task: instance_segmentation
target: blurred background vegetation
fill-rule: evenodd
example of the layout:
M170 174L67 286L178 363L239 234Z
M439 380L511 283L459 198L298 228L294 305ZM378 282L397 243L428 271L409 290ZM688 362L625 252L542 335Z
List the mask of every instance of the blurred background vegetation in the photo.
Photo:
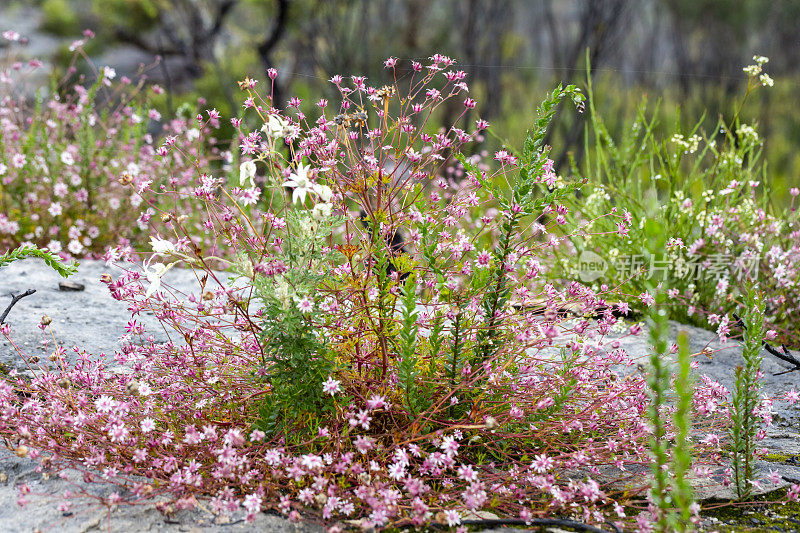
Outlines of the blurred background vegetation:
M543 92L558 81L585 84L587 67L592 70L596 103L613 138L618 138L636 119L636 108L646 99L664 132L672 132L678 120L687 129L705 115L704 128L714 128L720 116L730 119L743 95L747 77L742 71L755 53L771 58L765 70L776 80L773 89L757 91L740 116L746 123L757 123L760 135L767 139L763 152L774 184L792 186L800 182L800 112L796 95L800 71L800 0L355 0L4 0L0 12L0 29L15 29L29 39L32 53L49 60L55 72L67 68L69 43L88 27L97 34L87 49L98 65L113 65L121 75L135 73L141 63L152 65L147 76L167 89L159 106L169 113L201 96L224 114L237 114L241 98L235 83L246 75L264 81L266 68L278 68L277 102L284 104L293 94L310 100L334 95L327 80L334 74L364 74L377 86L387 80L382 63L387 56L421 59L438 52L457 59L480 106L463 127L471 130L478 115L489 120L499 137L487 137L485 149L492 150L505 141L511 148L519 146ZM571 156L580 161L583 156L586 117L564 113L550 139L558 166L565 172ZM457 102L449 112L454 118L462 110Z

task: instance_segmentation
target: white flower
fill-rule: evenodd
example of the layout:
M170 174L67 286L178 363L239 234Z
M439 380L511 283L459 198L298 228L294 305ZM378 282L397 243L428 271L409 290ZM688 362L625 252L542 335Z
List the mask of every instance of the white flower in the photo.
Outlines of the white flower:
M66 165L70 165L74 164L74 159L72 155L67 151L65 151L61 153L60 158L61 162Z
M321 201L327 203L332 199L333 193L330 187L324 185L314 184L314 191L318 194Z
M251 188L255 187L254 181L253 179L256 173L256 166L254 161L250 160L243 162L240 166L240 186L245 186L246 181L250 180L250 186Z
M285 118L275 114L270 114L267 122L262 126L261 131L267 134L268 137L275 139L285 136L289 123Z
M454 510L448 510L444 512L445 519L449 527L453 527L459 525L461 522L461 517L458 511Z
M169 241L158 237L152 237L151 235L150 242L151 246L156 255L168 255L174 253L176 250L175 245Z
M760 81L762 85L762 86L766 86L771 87L775 84L773 80L768 74L764 73L759 76Z
M295 173L290 174L289 179L283 183L283 186L294 188L292 196L293 203L297 203L298 197L302 203L305 201L306 194L313 190L313 185L310 180L308 174L310 167L302 164L299 164Z
M67 245L68 251L74 255L78 255L83 251L84 247L78 239L72 239Z
M332 204L328 203L316 203L312 211L312 216L318 220L322 220L331 216L332 210Z
M55 240L51 240L48 244L47 247L49 251L56 254L62 251L62 245L59 241Z
M116 75L116 71L112 67L106 66L103 70L103 77L109 80L115 79Z
M154 430L156 428L156 424L154 419L148 417L144 419L140 422L140 426L143 432L147 433Z
M166 272L176 264L175 262L168 265L165 265L161 263L155 263L152 267L148 264L144 264L144 269L147 279L150 284L146 292L146 296L147 298L151 297L154 293L160 289L161 283L161 279Z

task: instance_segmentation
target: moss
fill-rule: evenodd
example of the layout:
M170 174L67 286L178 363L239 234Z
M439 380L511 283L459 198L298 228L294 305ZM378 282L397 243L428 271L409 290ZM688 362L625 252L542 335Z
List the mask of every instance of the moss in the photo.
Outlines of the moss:
M794 454L770 453L763 456L763 460L774 463L779 463L783 464L791 461L795 456Z
M704 520L702 531L716 531L720 533L751 532L800 531L800 503L786 500L787 489L778 490L754 498L754 500L745 504L733 503L704 511L700 514ZM708 518L716 518L718 522L708 523Z

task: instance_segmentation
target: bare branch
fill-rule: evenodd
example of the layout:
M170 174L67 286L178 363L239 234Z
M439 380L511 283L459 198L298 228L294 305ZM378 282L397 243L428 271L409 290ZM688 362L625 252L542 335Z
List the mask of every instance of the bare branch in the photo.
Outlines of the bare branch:
M37 291L34 289L29 289L26 291L18 295L12 295L12 301L5 310L0 317L0 324L4 323L4 322L13 306L20 300L25 297L33 294Z

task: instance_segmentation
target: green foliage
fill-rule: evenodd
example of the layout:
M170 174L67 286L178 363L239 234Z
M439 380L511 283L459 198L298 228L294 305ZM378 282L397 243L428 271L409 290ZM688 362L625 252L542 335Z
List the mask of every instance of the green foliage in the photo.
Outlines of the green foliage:
M412 414L416 414L428 407L424 392L419 386L417 379L420 372L418 368L419 360L418 355L418 332L416 302L416 282L410 278L405 283L402 290L403 300L401 327L399 334L399 360L397 368L399 382L403 392L405 404Z
M691 529L692 507L694 500L693 488L688 478L692 464L691 427L692 428L691 414L694 385L694 380L691 374L691 357L688 344L688 335L684 332L680 332L677 339L678 349L678 373L674 381L674 386L676 394L676 408L673 418L676 433L675 438L671 470L674 476L672 494L677 511L673 521L674 528L678 531L686 531Z
M790 227L797 222L797 212L781 207L780 195L789 192L776 187L764 164L765 143L755 126L744 122L743 103L760 93L760 82L752 75L741 103L728 118L720 116L710 123L706 113L687 121L680 108L670 117L659 103L649 109L645 98L637 107L633 121L624 130L617 123L614 136L603 115L598 112L600 98L589 75L587 92L590 124L587 129L583 164L572 172L587 178L580 195L564 198L576 223L584 224L585 234L569 236L570 244L557 252L558 267L549 272L554 279L574 279L581 276L580 265L574 260L584 252L600 254L608 268L595 283L621 287L621 291L635 295L644 292L649 282L662 282L677 291L670 302L673 318L706 327L705 315L731 312L743 294L743 279L757 271L762 279L762 288L769 299L795 302L799 295L771 279L776 268L763 253L775 246L784 251L796 246ZM800 336L793 304L767 308L777 330L787 332L780 340L795 343ZM647 259L642 249L649 238L645 227L652 220L659 220L672 240ZM620 232L618 226L623 214L632 221ZM632 301L632 308L643 311L639 302ZM668 116L673 124L663 124ZM607 215L615 209L617 216ZM612 122L619 119L610 114Z
M256 427L272 433L278 430L289 431L312 427L307 422L307 416L323 416L333 408L333 398L324 394L321 385L334 371L333 357L326 346L314 333L313 325L295 308L279 310L268 306L267 319L263 320L261 335L267 365L266 373L271 392L265 399L259 409L259 418Z
M764 338L764 310L763 295L759 293L758 286L750 281L748 285L743 320L743 364L736 368L732 402L733 410L730 433L731 439L731 453L733 476L737 494L740 499L748 499L752 493L753 465L755 457L755 439L759 424L755 411L758 405L759 382L757 377L762 359L760 355Z
M650 371L648 377L648 384L651 395L651 401L648 411L648 417L652 426L652 435L650 447L653 457L651 468L654 480L651 492L657 510L656 532L669 533L669 512L672 506L672 500L669 494L669 453L670 445L667 435L667 421L663 412L667 407L667 393L669 389L669 367L666 361L669 325L667 312L662 308L652 310L648 315L649 339L654 348L650 357Z
M51 252L36 247L31 245L24 245L0 255L0 269L15 261L31 257L36 257L44 260L45 263L63 277L68 277L77 272L78 264L74 261L67 263L62 262L59 256Z
M73 36L79 33L81 22L77 13L68 0L44 0L41 6L42 16L41 28L46 31L61 36Z
M644 289L656 299L647 312L647 322L649 329L649 340L653 349L650 355L648 381L651 399L647 415L653 429L650 448L654 460L651 469L654 479L651 493L657 509L656 529L662 533L691 530L693 495L691 484L688 479L692 461L690 436L693 387L687 336L682 332L678 338L677 374L673 382L668 348L669 330L669 313L663 302L666 288L648 284ZM645 257L651 256L664 245L666 230L657 219L648 219L644 226L646 244ZM672 400L670 391L674 388L675 393L672 420L667 416ZM675 431L674 443L668 436L670 421ZM647 211L652 212L658 207L652 199Z
M304 314L298 307L298 302L305 297L312 298L323 279L313 266L325 261L328 256L322 253L319 243L330 235L336 219L317 221L307 211L287 211L287 222L293 238L285 244L283 259L289 269L285 272L270 278L254 272L253 264L258 258L240 257L236 269L239 275L251 277L256 296L263 306L259 337L262 345L263 365L258 372L271 387L271 393L265 397L259 411L260 418L255 426L271 433L282 430L286 432L307 426L308 416L323 417L334 407L333 398L324 394L321 384L331 376L335 369L335 358L325 337L317 332L314 311Z
M534 125L528 132L520 161L518 178L512 185L510 196L504 195L497 185L488 182L479 169L461 154L455 155L466 170L476 177L484 188L488 189L497 200L505 216L499 240L493 251L493 264L490 272L488 289L484 292L481 304L488 321L486 328L479 332L471 362L472 366L479 365L493 357L499 346L499 332L501 325L496 313L507 303L510 292L505 264L512 249L513 241L518 232L519 223L523 216L541 212L544 207L552 205L574 192L577 187L575 183L548 192L539 182L548 159L549 149L543 145L547 130L557 107L563 99L570 98L575 105L582 109L584 97L575 85L563 87L559 85L538 107Z

